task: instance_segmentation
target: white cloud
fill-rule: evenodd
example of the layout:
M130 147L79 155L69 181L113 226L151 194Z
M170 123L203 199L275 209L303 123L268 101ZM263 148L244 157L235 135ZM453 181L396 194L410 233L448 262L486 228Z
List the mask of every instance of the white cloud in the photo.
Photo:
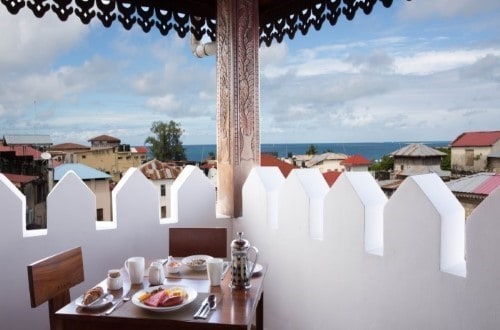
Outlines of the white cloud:
M407 74L426 75L438 72L455 69L474 64L486 56L490 55L500 55L500 49L488 49L474 50L460 49L441 51L431 51L421 52L413 55L396 57L394 65L396 73L403 74Z
M91 28L78 22L72 17L66 22L62 22L55 17L53 13L49 12L41 19L37 19L30 11L25 9L16 15L11 15L4 7L0 11L0 31L9 32L2 34L2 42L0 42L0 71L16 69L25 71L35 69L47 61L51 61L61 53L65 52L82 42L89 32Z
M176 110L181 106L181 102L180 101L176 99L175 95L169 94L167 94L160 97L154 97L147 100L146 105L158 111L169 111Z
M344 109L330 115L330 118L333 123L339 122L341 126L348 128L359 128L368 125L374 121L374 116L370 113L369 109Z

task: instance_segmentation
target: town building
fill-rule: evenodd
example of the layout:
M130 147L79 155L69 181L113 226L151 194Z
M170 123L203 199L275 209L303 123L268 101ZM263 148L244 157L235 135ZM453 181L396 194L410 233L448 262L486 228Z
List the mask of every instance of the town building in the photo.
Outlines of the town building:
M314 155L311 159L305 162L305 167L310 168L318 168L322 174L329 171L337 171L341 172L345 170L345 167L340 163L349 157L344 154L330 152L326 152L318 155Z
M378 183L381 188L389 198L398 188L405 179L410 176L434 173L438 175L443 181L449 181L451 175L450 171L441 170L441 159L447 155L445 153L421 143L412 143L391 153L390 156L394 158L393 170L390 178L386 180L379 180Z
M144 146L136 147L132 147L128 144L121 144L121 140L108 135L102 135L88 140L91 144L90 148L78 144L66 143L54 146L52 149L58 152L57 157L61 159L64 163L81 163L111 175L114 183L118 182L124 173L131 167L137 167L144 163L147 159L147 148Z
M482 172L478 173L447 182L448 187L461 203L465 210L466 219L467 219L474 209L496 189L500 186L500 173L491 173Z
M347 158L340 162L340 165L344 166L346 171L351 172L369 171L368 170L369 166L371 165L371 161L360 155L354 155Z
M500 131L479 131L475 132L466 132L459 135L451 144L451 169L454 175L463 175L486 171L500 172Z
M423 174L434 173L441 177L445 181L449 180L451 173L448 171L441 170L441 161L447 154L421 143L412 143L391 153L390 155L394 160L393 171L395 179L403 179L409 176Z
M72 171L78 176L95 195L96 205L96 220L101 221L105 220L110 221L112 220L111 204L111 176L108 174L83 164L71 163L67 163L54 167L54 182L56 183L62 179L67 172Z
M161 218L166 218L170 217L171 203L171 187L175 180L182 170L182 167L177 166L154 159L141 165L138 168L153 184L157 190L160 200L160 214Z
M4 135L0 144L0 173L4 174L26 197L26 220L27 228L46 228L46 198L50 190L50 165L48 159L51 155L46 152L52 144L51 136L36 134L31 135L19 134Z

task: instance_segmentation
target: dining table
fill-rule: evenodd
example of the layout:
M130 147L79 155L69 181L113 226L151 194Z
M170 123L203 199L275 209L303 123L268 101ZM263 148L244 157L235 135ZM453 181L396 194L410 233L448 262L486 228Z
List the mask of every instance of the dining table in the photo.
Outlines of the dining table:
M114 330L140 329L144 330L153 329L157 330L166 328L179 329L263 329L264 319L264 279L268 268L267 264L259 264L259 271L252 275L250 280L251 288L243 289L231 288L231 269L225 272L221 280L220 286L211 286L206 271L196 272L184 267L179 274L166 274L162 285L168 286L172 285L188 287L197 293L194 300L178 309L170 311L160 312L142 308L130 300L122 302L120 306L108 315L106 311L126 297L131 297L135 294L151 288L146 271L141 284L131 284L126 271L123 267L120 271L123 281L123 287L118 290L108 290L106 278L94 286L101 286L105 293L109 293L108 302L101 307L92 309L81 307L76 298L55 313L55 318L60 329L83 330L97 330L101 329ZM211 294L216 295L216 309L211 311L206 319L198 319L193 317L201 305L204 299Z

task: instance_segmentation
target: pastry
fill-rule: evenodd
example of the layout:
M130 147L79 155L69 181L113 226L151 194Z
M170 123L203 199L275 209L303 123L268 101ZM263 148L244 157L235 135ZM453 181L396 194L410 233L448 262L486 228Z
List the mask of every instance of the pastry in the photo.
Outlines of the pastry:
M103 294L104 292L102 287L98 286L87 291L84 296L82 302L85 305L89 305L100 298Z

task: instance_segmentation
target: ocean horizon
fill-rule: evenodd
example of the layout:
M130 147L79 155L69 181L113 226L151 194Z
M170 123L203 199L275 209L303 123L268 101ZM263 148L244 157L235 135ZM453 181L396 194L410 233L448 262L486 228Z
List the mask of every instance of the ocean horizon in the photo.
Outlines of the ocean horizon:
M433 148L444 147L448 147L451 141L429 141L425 142L417 141L398 141L394 142L368 142L346 143L295 143L273 144L261 144L261 153L271 153L277 155L278 158L285 158L291 155L304 155L311 145L315 146L318 154L326 152L342 153L350 156L358 154L366 158L371 161L375 161L379 160L385 155L387 155L411 143L422 143ZM200 162L207 158L210 153L216 154L216 144L204 144L200 145L184 145L187 161Z

